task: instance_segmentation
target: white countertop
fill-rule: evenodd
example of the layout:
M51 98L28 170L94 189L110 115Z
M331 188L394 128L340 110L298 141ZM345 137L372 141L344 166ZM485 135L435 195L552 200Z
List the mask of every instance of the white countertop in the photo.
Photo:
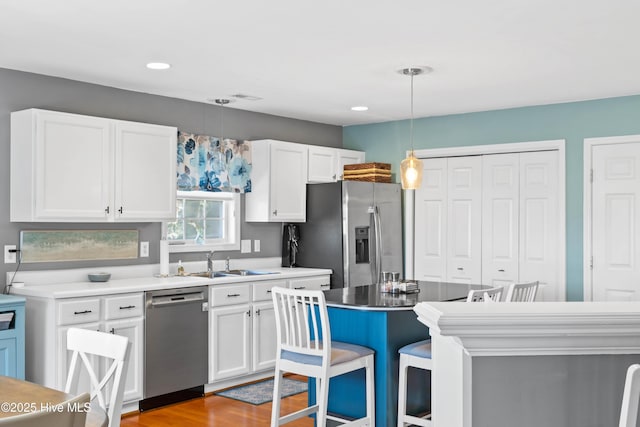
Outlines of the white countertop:
M194 286L200 286L258 282L259 281L285 279L331 274L331 270L310 268L294 268L271 267L267 268L259 268L260 271L267 271L275 274L269 274L242 276L229 276L213 278L182 276L157 277L152 275L145 277L137 277L112 279L106 282L75 281L63 283L41 284L26 285L22 287L11 289L11 294L34 297L47 298L68 298L105 295Z

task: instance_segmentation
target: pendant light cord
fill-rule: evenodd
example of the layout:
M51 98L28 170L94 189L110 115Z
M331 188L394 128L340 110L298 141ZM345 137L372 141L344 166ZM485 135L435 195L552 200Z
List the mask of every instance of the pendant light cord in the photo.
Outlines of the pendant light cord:
M415 73L411 71L411 94L410 98L411 102L411 106L410 111L411 111L410 120L410 131L411 153L412 157L414 153L413 132L413 127L414 107L414 103L413 99L414 95L414 86L413 88L414 81L414 77Z

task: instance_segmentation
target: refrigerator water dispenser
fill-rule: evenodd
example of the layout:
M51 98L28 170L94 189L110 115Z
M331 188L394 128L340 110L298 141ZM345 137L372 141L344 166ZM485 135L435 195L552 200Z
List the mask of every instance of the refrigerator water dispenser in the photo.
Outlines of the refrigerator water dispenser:
M355 227L355 243L356 253L355 260L356 264L369 263L369 226L362 227Z

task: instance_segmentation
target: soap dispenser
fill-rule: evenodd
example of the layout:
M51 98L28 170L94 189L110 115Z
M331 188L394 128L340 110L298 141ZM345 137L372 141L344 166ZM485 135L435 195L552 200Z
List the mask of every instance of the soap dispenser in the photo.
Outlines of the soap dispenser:
M177 275L182 276L184 276L185 273L184 268L182 264L181 260L178 261L177 271Z

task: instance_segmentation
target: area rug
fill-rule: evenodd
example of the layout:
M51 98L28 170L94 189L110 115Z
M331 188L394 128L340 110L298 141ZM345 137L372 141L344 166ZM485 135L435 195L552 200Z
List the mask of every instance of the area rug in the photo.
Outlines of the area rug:
M273 379L263 381L246 385L239 386L216 393L215 394L255 405L259 405L271 401L273 396L273 389L274 383ZM287 378L283 378L282 388L282 397L286 397L305 392L307 391L307 382L300 381Z

